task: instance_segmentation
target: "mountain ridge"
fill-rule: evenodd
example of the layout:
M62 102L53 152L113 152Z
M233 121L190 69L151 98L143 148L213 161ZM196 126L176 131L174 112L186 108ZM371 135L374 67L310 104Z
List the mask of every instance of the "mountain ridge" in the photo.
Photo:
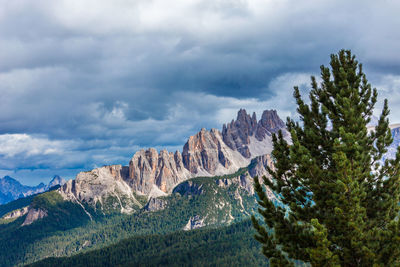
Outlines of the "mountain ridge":
M289 137L284 123L279 117L276 110L265 110L258 122L255 112L251 117L244 109L239 109L236 120L222 126L222 132L214 128L207 130L203 128L197 133L189 138L182 148L182 152L178 151L174 153L163 150L159 152L153 148L139 150L132 156L128 166L117 165L105 166L86 172L79 173L74 180L70 180L58 190L64 199L80 203L88 203L94 206L98 205L101 210L109 209L103 205L111 198L116 198L115 208L122 212L129 213L133 212L139 208L135 194L145 196L149 198L170 194L176 185L190 178L201 176L208 176L223 175L233 173L240 168L248 166L253 158L272 152L272 134L282 129L284 136Z

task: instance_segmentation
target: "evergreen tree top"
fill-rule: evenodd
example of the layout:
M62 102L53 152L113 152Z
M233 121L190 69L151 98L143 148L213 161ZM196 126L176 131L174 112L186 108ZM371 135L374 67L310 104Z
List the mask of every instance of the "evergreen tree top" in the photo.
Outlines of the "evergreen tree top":
M311 77L310 104L304 102L297 87L293 88L302 126L288 117L286 125L292 136L292 144L287 143L281 133L273 137L274 149L272 153L274 160L274 169L268 168L270 178L263 177L264 183L281 196L281 200L287 209L277 207L267 198L259 181L255 178L255 188L260 200L260 212L267 227L261 226L253 216L253 223L258 232L255 238L263 244L263 252L273 265L282 266L289 264L288 258L308 262L315 266L389 266L399 264L400 248L399 224L400 168L400 148L394 159L382 159L392 141L388 118L389 111L387 99L385 101L377 127L368 133L367 126L371 119L374 107L377 101L377 90L372 88L365 75L362 67L350 50L341 50L338 54L331 55L330 67L321 66L321 76L322 82L318 84L315 77ZM270 234L266 228L273 229Z

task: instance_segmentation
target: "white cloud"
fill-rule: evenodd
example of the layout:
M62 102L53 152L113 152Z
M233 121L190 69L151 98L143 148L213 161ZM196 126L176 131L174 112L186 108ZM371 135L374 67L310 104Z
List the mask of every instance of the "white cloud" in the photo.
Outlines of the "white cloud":
M2 134L0 137L0 155L1 155L7 158L14 157L18 155L25 157L40 155L60 154L64 152L67 147L71 147L74 142L68 141L50 140L46 138L42 137L34 137L27 134Z

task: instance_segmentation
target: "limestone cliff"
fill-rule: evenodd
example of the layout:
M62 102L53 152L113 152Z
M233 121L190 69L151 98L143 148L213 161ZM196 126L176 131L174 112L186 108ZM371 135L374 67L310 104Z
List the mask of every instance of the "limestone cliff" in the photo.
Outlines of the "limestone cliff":
M191 177L190 173L184 166L181 153L177 151L174 153L170 153L165 150L163 150L159 153L153 148L145 150L140 150L134 155L129 163L129 184L132 189L143 194L149 194L155 184L161 191L166 192L166 193L171 191L175 185L182 181Z
M29 225L30 224L39 219L41 219L47 216L47 211L43 209L39 209L29 208L29 209L28 213L22 225L21 226Z
M193 176L199 176L220 175L235 171L239 168L247 165L249 161L245 158L237 151L233 150L225 144L219 131L215 129L208 131L203 128L200 132L193 136L192 135L184 146L182 156L184 165Z

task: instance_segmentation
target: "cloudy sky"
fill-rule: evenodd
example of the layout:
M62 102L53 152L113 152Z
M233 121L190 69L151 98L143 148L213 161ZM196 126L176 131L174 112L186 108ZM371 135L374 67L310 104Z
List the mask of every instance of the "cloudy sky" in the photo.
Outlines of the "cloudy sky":
M29 185L49 181L54 174L73 179L77 172L108 164L127 164L136 150L148 147L172 150L181 149L187 137L195 133L202 127L220 129L222 124L234 118L239 107L260 113L265 109L277 109L282 118L295 114L292 96L293 85L299 85L306 93L311 75L319 75L319 66L329 62L329 55L342 48L351 49L363 64L369 81L379 90L380 103L387 96L391 109L391 122L400 122L400 1L383 1L259 0L131 0L95 1L73 0L12 0L0 0L0 176L10 175Z

